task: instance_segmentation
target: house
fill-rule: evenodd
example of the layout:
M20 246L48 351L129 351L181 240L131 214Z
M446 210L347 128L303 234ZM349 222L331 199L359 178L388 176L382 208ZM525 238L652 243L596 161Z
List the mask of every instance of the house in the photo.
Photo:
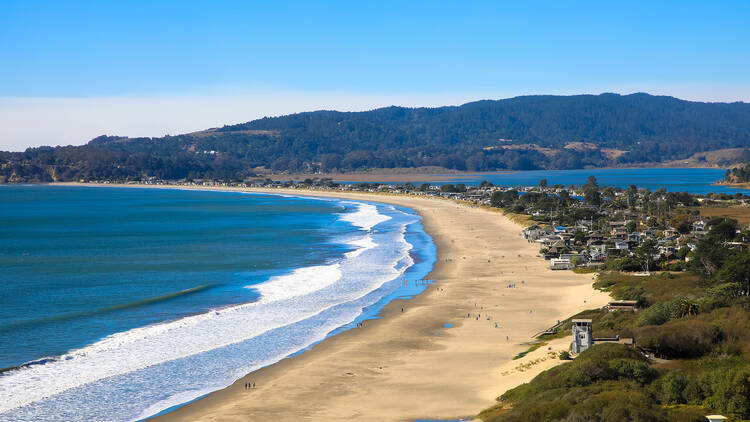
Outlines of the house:
M574 268L574 266L570 259L552 258L551 261L550 269L553 270L566 270Z
M604 240L600 239L589 239L587 242L587 247L599 247L605 245L605 244Z
M627 251L629 250L629 246L627 242L623 241L615 241L614 244L614 249L625 251Z
M602 245L598 248L595 247L590 249L588 253L588 255L591 261L602 262L607 260L606 246Z
M544 228L537 226L531 226L523 231L523 234L526 239L530 241L536 241L548 235L552 234L552 230Z
M562 241L558 240L549 246L548 251L548 253L555 255L559 255L564 249L567 249L565 245Z
M582 255L577 253L567 253L565 254L560 254L559 258L562 259L566 259L572 262L575 260L573 259L581 259Z
M628 234L627 230L623 227L617 227L611 229L610 234L613 238L625 239L626 238Z
M679 235L678 231L674 228L673 227L669 227L663 231L665 237L668 238L675 238Z

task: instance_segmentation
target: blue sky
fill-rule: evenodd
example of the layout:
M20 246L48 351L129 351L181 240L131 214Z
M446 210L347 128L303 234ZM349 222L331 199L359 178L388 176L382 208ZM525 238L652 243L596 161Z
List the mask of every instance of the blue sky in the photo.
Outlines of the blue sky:
M103 132L137 136L181 132L271 115L322 108L359 110L388 104L419 105L457 104L470 100L542 93L559 94L642 91L708 101L750 100L750 1L631 1L627 2L545 1L429 1L253 2L131 1L125 2L19 1L1 0L0 11L0 148L22 149L28 145L82 143ZM49 128L22 128L33 120L48 120Z

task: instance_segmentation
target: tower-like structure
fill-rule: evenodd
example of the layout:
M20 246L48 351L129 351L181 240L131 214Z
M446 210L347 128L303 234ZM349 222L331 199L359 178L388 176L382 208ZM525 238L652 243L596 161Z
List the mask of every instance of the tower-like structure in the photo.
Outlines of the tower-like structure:
M584 351L593 345L592 330L592 319L572 319L573 326L572 327L573 340L571 346L572 351L574 354L578 354Z

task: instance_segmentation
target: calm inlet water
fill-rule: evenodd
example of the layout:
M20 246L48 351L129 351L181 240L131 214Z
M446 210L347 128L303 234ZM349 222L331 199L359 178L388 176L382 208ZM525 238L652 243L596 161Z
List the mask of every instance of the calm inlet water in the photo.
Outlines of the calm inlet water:
M412 211L379 204L221 192L145 189L26 186L1 186L0 199L0 367L22 366L0 374L0 420L137 420L224 387L246 373L301 350L375 312L395 296L419 292L401 285L425 277L434 262L435 248Z
M713 185L716 181L723 180L726 169L696 168L654 168L652 169L603 169L522 171L503 174L489 174L465 176L446 175L444 179L437 181L423 182L432 184L461 183L468 185L478 185L481 181L486 180L498 186L537 186L541 179L546 179L549 185L557 184L581 186L585 184L589 175L594 175L601 186L608 186L626 188L633 184L642 188L647 188L653 191L663 187L672 192L688 192L697 194L714 193L725 193L730 194L739 193L750 194L750 190L718 185ZM419 181L411 181L416 184L423 183Z

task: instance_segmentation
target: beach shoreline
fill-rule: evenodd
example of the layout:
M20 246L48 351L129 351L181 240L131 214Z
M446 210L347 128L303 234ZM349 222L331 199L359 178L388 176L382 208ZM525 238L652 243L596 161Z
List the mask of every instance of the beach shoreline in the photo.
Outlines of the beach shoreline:
M188 420L321 420L413 420L417 418L445 419L470 417L494 403L494 399L508 389L530 380L538 373L558 363L554 352L567 349L565 340L555 341L515 361L512 357L527 348L532 335L583 310L603 306L610 296L592 288L592 276L551 270L543 259L536 257L536 247L520 237L520 226L496 212L447 200L365 193L280 189L196 187L202 189L323 197L383 203L410 208L422 217L422 224L437 246L437 261L428 278L435 281L425 292L412 298L393 300L382 309L379 318L366 321L364 327L349 330L329 337L307 350L247 375L223 390L219 390L151 420L167 421ZM186 186L106 185L79 184L85 186L195 189ZM255 383L256 389L245 389L246 383Z

